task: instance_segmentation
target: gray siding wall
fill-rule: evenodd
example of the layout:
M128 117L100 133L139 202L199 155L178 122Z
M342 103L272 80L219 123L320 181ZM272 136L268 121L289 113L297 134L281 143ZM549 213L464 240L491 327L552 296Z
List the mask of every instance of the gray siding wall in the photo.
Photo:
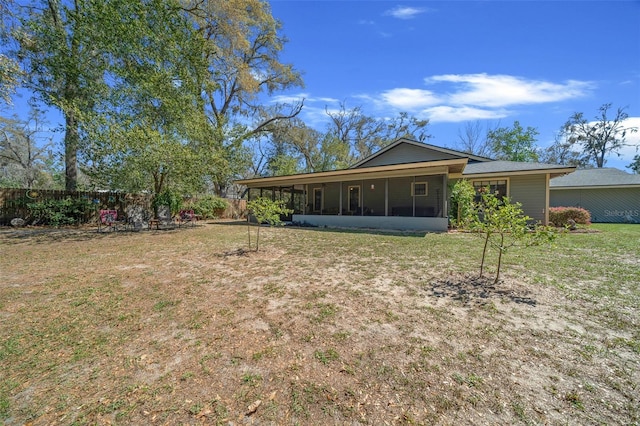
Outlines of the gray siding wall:
M512 201L521 203L524 213L537 221L544 222L546 207L546 175L530 175L526 176L515 176L510 178L509 185L509 195Z
M552 189L550 192L550 206L555 207L580 207L584 208L590 212L592 222L601 223L640 223L640 188L607 188L603 189Z
M430 161L444 160L460 158L460 157L449 154L436 151L408 144L400 144L379 156L374 158L359 167L371 167L388 165Z

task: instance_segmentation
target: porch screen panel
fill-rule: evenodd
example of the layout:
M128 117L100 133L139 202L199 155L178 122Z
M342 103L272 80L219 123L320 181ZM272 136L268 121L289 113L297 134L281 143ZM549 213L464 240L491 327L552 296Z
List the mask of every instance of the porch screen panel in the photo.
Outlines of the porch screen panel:
M322 213L323 214L335 215L339 214L340 196L340 184L336 182L337 183L329 183L325 184L324 191L324 207Z
M400 178L389 178L389 215L394 216L413 216L413 207L412 184L414 180L412 177L404 177Z
M385 179L378 179L376 180L365 180L363 183L362 193L363 199L363 214L367 216L385 216Z
M296 188L295 190L294 188L293 198L294 214L304 214L305 197L304 188Z
M443 180L442 175L431 175L429 176L416 176L415 179L414 189L415 205L415 215L418 217L442 217L443 191Z
M260 197L260 189L256 188L249 188L248 197L249 200L254 200L259 197Z

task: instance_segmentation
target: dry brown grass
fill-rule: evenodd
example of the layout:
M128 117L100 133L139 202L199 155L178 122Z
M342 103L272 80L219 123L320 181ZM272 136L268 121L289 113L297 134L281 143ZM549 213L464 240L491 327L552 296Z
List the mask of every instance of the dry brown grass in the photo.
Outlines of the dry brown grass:
M246 227L227 222L159 232L97 234L94 229L0 231L0 321L0 420L8 424L373 424L633 424L640 421L639 378L640 350L638 277L640 250L632 240L618 252L601 242L617 237L616 231L566 236L555 250L535 249L528 254L510 254L501 284L474 277L480 241L467 234L400 235L288 228L263 230L260 253L246 253ZM624 235L640 242L640 227ZM599 259L603 266L584 265L585 259Z

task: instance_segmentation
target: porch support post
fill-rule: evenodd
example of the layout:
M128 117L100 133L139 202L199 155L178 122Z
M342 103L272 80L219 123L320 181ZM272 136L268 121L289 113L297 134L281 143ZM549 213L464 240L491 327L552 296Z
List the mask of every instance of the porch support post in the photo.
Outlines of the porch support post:
M341 180L339 183L339 210L338 215L342 215L343 209L343 183Z
M444 174L443 175L443 189L442 194L443 192L442 207L442 213L441 213L440 217L447 217L448 215L448 207L447 209L448 203L448 174L446 173Z
M359 198L360 198L359 202L360 206L361 216L364 216L364 194L365 190L364 185L364 180L361 181L361 182Z
M389 180L387 177L385 180L385 216L389 216L388 212L389 208L389 201L388 197L389 193Z
M412 216L415 217L415 207L416 202L415 193L415 176L413 176L412 193L412 206L413 210L412 212Z
M544 220L543 225L547 226L549 224L550 192L550 175L551 174L547 173L545 179L545 206L543 211L544 215Z
M306 215L308 214L308 184L305 184L303 189L304 195L303 214Z
M294 184L291 188L290 201L290 209L295 212L295 186Z

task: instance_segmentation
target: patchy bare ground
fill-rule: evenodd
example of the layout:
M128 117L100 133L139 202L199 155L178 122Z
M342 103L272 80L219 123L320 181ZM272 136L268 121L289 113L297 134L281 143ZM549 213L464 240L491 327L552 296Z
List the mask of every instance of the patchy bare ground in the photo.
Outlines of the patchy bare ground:
M478 240L463 234L428 235L356 233L311 229L262 229L260 253L246 251L247 228L230 222L157 232L97 234L94 229L38 230L3 230L0 234L0 322L0 419L8 425L127 424L545 424L637 424L640 420L640 342L638 302L638 252L610 253L607 269L577 268L570 262L584 263L586 247L600 257L613 250L596 245L602 235L571 235L554 250L540 249L529 256L513 254L500 283L475 275Z

